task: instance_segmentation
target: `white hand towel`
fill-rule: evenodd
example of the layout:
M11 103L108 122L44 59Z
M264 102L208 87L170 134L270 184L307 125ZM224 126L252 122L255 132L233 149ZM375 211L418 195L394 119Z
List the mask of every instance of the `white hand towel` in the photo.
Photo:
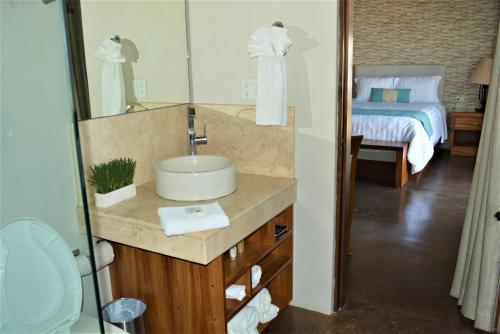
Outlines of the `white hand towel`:
M255 265L251 267L252 281L252 288L254 288L259 284L262 274L262 269L259 265Z
M257 327L259 322L259 318L258 311L255 307L250 306L246 306L228 322L227 328L228 330L228 334L259 334Z
M123 74L121 63L125 63L125 59L121 54L121 44L108 39L103 42L97 49L96 56L102 60L103 60L101 78L101 98L102 116L109 116L123 113L125 110L125 92Z
M286 55L292 42L288 35L288 30L283 28L275 27L269 28L260 28L252 35L248 45L248 51L251 57L259 57L258 63L257 80L256 119L256 125L270 125L287 126L287 88Z
M271 303L271 297L269 291L265 288L255 296L247 305L252 306L258 310L259 314L259 321L262 323L267 323L278 315L279 308Z
M221 228L229 226L229 219L218 202L210 204L180 207L166 207L157 209L161 224L167 236L177 235L207 230L217 228ZM189 218L185 208L197 208L201 207L203 211L203 216Z
M245 286L246 285L243 285L233 284L225 290L225 297L228 299L236 299L240 301L241 301L246 297Z

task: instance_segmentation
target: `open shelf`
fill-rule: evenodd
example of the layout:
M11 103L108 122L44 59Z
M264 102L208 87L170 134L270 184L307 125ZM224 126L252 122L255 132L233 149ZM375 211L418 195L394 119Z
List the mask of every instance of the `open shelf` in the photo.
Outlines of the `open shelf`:
M242 301L240 301L233 299L227 299L226 297L226 320L227 322L232 319L233 316L237 314L239 310L240 310L250 301L250 297L252 297L247 295Z
M291 282L286 280L291 274L291 267L292 259L286 256L269 254L259 265L263 268L263 274L259 283L252 291L251 295L247 295L242 301L231 299L226 299L226 321L230 321L234 315L235 315L254 297L263 289L267 287L271 295L273 304L279 307L280 311L287 306L291 299L291 294L286 293L289 286L291 287ZM270 322L265 324L259 324L259 331L262 332Z
M226 299L225 304L225 317L227 323L239 312L259 293L266 287L269 291L273 304L279 307L280 312L290 303L293 293L293 240L292 236L293 224L293 211L291 206L269 221L244 239L244 249L235 259L231 259L227 253L222 256L223 279L225 289L233 284L243 284L247 287L245 299L241 301ZM262 270L262 275L260 281L255 288L251 288L251 267L258 264ZM275 238L276 225L285 225L288 230L279 240ZM271 322L259 324L258 329L261 334Z
M262 269L262 275L261 279L259 283L252 291L252 296L256 295L259 291L268 285L270 281L274 279L292 260L291 258L287 256L270 254L259 263Z
M233 283L235 284L245 286L245 293L246 295L244 299L240 301L239 300L226 298L225 306L226 308L226 322L230 319L250 300L252 296L251 287L251 275L250 271L246 271Z
M267 287L271 296L272 302L275 305L279 308L278 316L288 305L291 301L292 297L292 281L290 280L293 270L291 261L282 268L282 269L276 276L272 278ZM262 333L269 326L272 320L266 323L259 323L258 328L259 333Z
M224 280L226 288L235 282L242 275L252 267L253 265L258 263L265 257L284 242L291 236L292 232L290 231L280 239L272 243L259 241L249 242L245 244L244 252L238 254L236 259L232 260L228 255L224 255Z

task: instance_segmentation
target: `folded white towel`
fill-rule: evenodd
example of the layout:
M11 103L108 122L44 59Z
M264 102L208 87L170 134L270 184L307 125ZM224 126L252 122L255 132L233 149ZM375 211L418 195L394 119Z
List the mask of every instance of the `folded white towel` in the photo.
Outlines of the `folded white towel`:
M207 230L216 228L220 228L229 226L229 219L217 201L211 204L180 207L166 207L157 209L161 224L167 236L177 235L194 232ZM186 209L198 208L200 206L203 212L203 216L189 217Z
M287 122L287 84L286 61L285 57L292 42L288 35L288 30L283 28L275 27L268 27L259 29L253 33L248 44L248 52L251 57L259 57L258 61L257 82L256 115L256 125L271 125L286 126Z
M255 265L251 267L252 281L252 288L254 288L259 284L262 274L262 269L259 265Z
M243 285L233 284L225 290L225 294L226 298L231 299L236 299L240 301L241 301L246 297L245 286L246 285Z
M278 315L279 308L271 303L271 297L269 291L265 288L255 296L247 305L252 306L258 310L259 314L259 321L262 323L267 323Z
M228 334L259 334L257 327L259 322L259 317L258 310L254 307L250 306L246 306L228 322L227 328L228 330Z

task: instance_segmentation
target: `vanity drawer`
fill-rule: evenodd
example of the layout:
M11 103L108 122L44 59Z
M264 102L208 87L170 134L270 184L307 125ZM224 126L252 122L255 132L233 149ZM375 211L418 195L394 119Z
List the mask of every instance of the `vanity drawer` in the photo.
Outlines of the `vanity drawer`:
M483 118L473 117L462 116L460 117L455 118L455 129L466 130L482 130Z

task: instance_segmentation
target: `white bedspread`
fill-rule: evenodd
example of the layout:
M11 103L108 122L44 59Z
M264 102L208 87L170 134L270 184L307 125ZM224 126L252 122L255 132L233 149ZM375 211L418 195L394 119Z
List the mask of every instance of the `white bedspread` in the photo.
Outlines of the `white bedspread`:
M444 142L448 137L446 121L446 112L444 106L439 103L396 103L374 102L361 102L353 101L352 108L385 109L410 110L417 110L425 112L429 117L433 130L433 134L430 138L421 122L411 117L396 117L373 115L352 115L352 135L363 135L365 139L408 142L409 146L407 159L412 166L412 173L416 173L422 170L433 156L434 150L434 145L440 141Z

